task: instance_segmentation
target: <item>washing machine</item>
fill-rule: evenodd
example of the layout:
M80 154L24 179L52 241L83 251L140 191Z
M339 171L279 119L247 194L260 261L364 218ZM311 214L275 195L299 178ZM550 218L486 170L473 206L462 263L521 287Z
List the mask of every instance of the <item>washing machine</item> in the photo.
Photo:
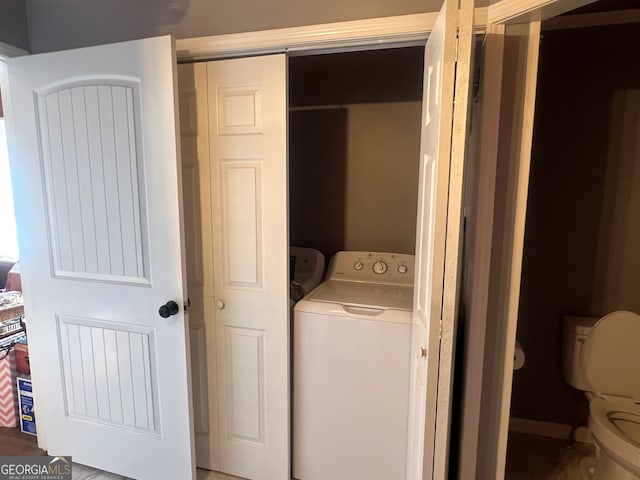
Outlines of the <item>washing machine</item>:
M293 477L300 480L392 480L405 478L409 392L411 324L413 298L414 256L402 254L348 251L338 253L332 258L324 282L295 305L293 334Z

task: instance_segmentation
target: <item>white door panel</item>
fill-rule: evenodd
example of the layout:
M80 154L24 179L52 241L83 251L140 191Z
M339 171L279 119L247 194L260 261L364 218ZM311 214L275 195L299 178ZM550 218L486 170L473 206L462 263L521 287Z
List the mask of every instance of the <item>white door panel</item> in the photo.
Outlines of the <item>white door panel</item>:
M220 470L246 478L272 480L289 478L289 357L286 114L286 67L284 54L207 63L209 110L215 273L216 337L220 434Z
M170 36L132 42L11 59L8 66L8 120L14 188L34 384L41 434L50 454L73 455L74 461L135 478L192 478L194 471L186 317L182 311L166 319L159 317L158 307L171 299L181 305L185 297L180 209L181 205L176 132L175 53Z
M457 26L457 2L445 1L426 45L425 52L420 172L416 237L416 259L412 338L407 475L408 480L429 479L433 477L433 466L440 341L440 324L441 320L448 188L451 140L451 123L453 103L453 86L455 70L455 46Z
M178 65L183 191L187 277L190 305L189 311L191 356L193 388L194 423L197 467L219 470L217 373L213 270L213 252L209 147L207 66L203 63Z

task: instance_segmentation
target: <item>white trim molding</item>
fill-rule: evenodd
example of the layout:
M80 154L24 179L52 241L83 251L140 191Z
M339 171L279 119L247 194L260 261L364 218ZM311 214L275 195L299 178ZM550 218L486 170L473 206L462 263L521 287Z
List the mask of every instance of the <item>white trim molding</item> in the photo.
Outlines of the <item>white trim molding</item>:
M604 12L577 14L560 16L547 20L543 25L543 30L550 30L569 29L591 27L611 25L617 25L633 23L640 23L640 9L629 9L625 10L620 10Z
M314 50L348 48L353 49L360 46L419 43L425 41L436 20L437 12L417 14L296 27L241 33L182 39L176 41L177 56L179 60L194 60L237 56Z
M594 2L595 0L499 0L489 6L487 24L502 23L525 23L545 20Z
M489 7L476 7L474 10L474 26L476 34L482 33L486 33L488 22Z
M488 23L505 23L510 20L532 11L535 11L540 8L556 1L557 0L498 0L498 1L489 6L488 19Z
M434 25L438 12L424 13L294 27L259 31L180 39L176 40L177 57L181 61L200 60L262 54L308 52L320 53L329 50L333 51L381 48L424 44ZM479 7L474 9L474 25L477 33L482 33L486 29L489 7Z
M583 425L575 428L570 425L552 422L511 417L509 423L509 431L513 432L540 436L550 438L566 440L573 440L582 443L593 443L593 438L589 429ZM569 438L571 436L574 438Z
M501 389L496 397L490 392L491 423L488 430L495 436L495 457L497 471L496 478L504 478L505 473L508 430L513 378L513 371L521 281L525 223L528 192L538 67L540 35L540 21L525 24L508 26L505 30L507 38L512 37L518 46L505 60L514 61L516 66L509 81L515 88L511 97L512 104L501 108L508 108L503 121L512 123L504 139L506 148L500 150L498 161L505 164L497 167L504 170L509 187L501 195L500 213L502 220L501 230L498 234L502 244L500 254L492 252L492 267L500 270L496 287L501 291L492 297L492 311L499 315L499 321L487 335L494 336L498 343L492 342L495 349L485 364L497 367L497 376L493 379ZM488 442L494 442L493 438L487 438Z
M4 42L0 42L0 61L5 60L11 57L15 57L22 56L29 54L28 51L10 44Z

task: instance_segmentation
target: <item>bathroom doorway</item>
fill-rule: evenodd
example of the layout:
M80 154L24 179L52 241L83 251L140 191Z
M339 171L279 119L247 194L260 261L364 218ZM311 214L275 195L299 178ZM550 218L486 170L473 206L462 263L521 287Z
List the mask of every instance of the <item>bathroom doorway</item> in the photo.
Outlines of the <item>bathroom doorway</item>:
M524 365L514 372L507 457L507 479L534 478L589 478L593 474L594 450L587 425L589 405L584 393L568 385L562 373L563 317L569 315L600 317L619 309L640 313L640 297L637 293L640 282L640 227L637 221L640 214L640 65L625 53L625 45L632 45L640 34L639 23L567 29L555 29L543 22L534 128L517 330L517 338L526 356Z

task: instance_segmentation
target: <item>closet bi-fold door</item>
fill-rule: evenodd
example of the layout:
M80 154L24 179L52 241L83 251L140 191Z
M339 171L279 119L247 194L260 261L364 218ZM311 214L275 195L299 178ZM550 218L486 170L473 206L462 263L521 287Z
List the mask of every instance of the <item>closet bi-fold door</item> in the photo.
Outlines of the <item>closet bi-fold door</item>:
M189 322L192 377L192 392L196 457L196 466L212 470L219 470L217 374L213 272L213 257L209 146L207 72L207 63L198 62L178 65L183 192L183 207L185 231L185 252L189 298Z
M426 45L425 52L419 191L416 236L416 255L411 357L411 369L407 480L448 478L448 456L454 349L457 309L457 299L462 213L461 207L463 170L466 145L468 108L473 32L473 0L461 0L459 10L457 0L445 0Z
M289 351L286 106L286 59L284 54L216 61L207 63L213 229L215 312L216 335L220 464L220 471L255 480L283 480L289 478Z

